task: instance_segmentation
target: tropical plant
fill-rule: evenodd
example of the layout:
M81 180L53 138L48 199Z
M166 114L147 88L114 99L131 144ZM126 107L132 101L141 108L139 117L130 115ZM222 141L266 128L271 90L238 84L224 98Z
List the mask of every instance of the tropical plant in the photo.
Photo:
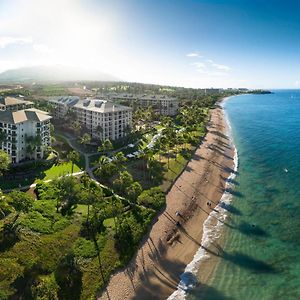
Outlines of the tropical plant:
M79 162L80 160L80 155L77 151L73 150L74 151L70 151L67 155L68 162L69 160L72 164L71 168L71 172L73 175L74 168L74 164Z
M0 151L0 176L2 176L4 171L7 171L11 162L11 160L9 156L5 151L1 150Z
M80 143L84 145L85 147L91 142L91 138L90 134L86 133L84 133L80 140Z

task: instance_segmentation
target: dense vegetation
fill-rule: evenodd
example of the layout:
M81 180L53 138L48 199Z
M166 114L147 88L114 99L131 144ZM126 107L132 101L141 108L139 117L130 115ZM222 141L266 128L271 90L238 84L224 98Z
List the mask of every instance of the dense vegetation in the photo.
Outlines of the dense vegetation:
M42 181L38 182L35 191L23 192L14 191L0 196L0 299L14 298L33 299L94 299L97 291L104 287L112 271L127 264L135 252L142 238L147 232L156 213L165 206L165 195L192 155L194 150L201 142L206 132L206 126L209 119L209 110L222 95L205 95L199 91L191 89L171 88L148 85L120 83L120 86L131 86L130 92L147 91L169 93L182 99L180 108L176 117L157 116L152 109L137 109L134 113L134 123L136 130L128 138L138 140L135 146L139 153L134 159L127 159L126 152L116 151L118 145L105 141L98 149L99 155L95 162L96 168L94 174L99 182L92 181L86 174L80 177L63 177L47 183ZM79 154L73 151L67 151L66 158L72 165L80 160ZM105 83L102 88L113 90L111 83ZM87 141L83 133L81 141L84 148ZM147 147L155 135L157 137L151 147ZM119 84L114 84L115 90L119 91ZM90 88L97 88L91 83Z
M96 292L107 281L111 271L118 267L125 265L132 256L136 249L140 240L145 233L157 209L164 205L164 194L158 189L143 192L139 201L134 197L124 198L117 195L107 188L103 188L85 176L79 178L67 177L48 183L39 182L36 188L37 200L27 193L15 191L2 196L0 211L1 215L0 260L0 299L6 299L13 295L27 299L93 299Z

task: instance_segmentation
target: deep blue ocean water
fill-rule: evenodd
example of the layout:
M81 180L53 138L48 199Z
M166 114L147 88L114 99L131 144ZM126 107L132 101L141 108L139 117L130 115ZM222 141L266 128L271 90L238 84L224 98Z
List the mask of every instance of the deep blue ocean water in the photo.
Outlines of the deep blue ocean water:
M231 124L233 140L238 152L239 162L238 173L235 179L235 189L227 222L229 226L224 226L223 234L225 241L219 250L218 264L210 281L205 285L205 289L194 290L188 299L240 299L244 300L253 299L300 299L300 147L300 91L293 90L277 91L273 94L267 95L245 95L233 97L224 103L225 111Z

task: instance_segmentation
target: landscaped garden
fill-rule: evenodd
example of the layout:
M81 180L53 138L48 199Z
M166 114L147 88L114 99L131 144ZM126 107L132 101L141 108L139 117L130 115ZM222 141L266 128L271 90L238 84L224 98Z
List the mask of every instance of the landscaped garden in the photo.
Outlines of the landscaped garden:
M71 176L58 177L77 171L84 166L84 159L70 147L63 137L57 136L53 147L59 155L60 161L53 165L41 166L33 162L31 166L24 167L23 173L33 171L33 176L26 179L19 176L14 184L28 184L36 182L35 191L25 192L14 191L1 196L0 209L0 299L14 298L23 299L94 299L99 290L103 289L113 271L127 264L136 251L142 238L149 230L154 217L165 206L165 194L185 167L196 148L201 143L206 131L206 125L209 119L209 109L218 98L208 97L189 103L183 103L177 116L173 118L156 116L150 111L139 111L135 119L141 125L139 135L147 133L145 141L135 147L140 153L132 159L126 158L127 150L111 152L119 145L115 145L108 151L109 145L100 145L99 154L91 159L98 164L94 174L99 182L92 181L86 174L77 177ZM150 149L146 146L158 130L162 132ZM4 176L0 182L4 186L10 182ZM107 159L108 154L114 157L112 161ZM43 182L48 179L54 179L50 182Z

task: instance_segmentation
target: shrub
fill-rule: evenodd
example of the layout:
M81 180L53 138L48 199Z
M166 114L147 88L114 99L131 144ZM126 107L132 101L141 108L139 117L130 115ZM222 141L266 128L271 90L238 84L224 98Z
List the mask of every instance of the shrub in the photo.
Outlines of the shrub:
M165 203L165 196L164 194L159 187L154 187L150 189L143 191L139 197L138 198L138 203L143 206L152 208L156 210L160 209Z

